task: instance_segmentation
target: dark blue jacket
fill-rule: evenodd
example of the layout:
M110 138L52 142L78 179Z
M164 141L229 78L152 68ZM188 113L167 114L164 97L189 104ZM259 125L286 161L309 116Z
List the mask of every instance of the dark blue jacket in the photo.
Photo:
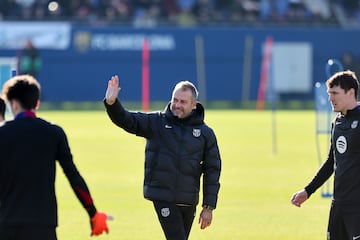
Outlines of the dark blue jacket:
M180 119L173 115L170 109L170 103L163 112L153 112L149 113L137 112L131 112L124 109L120 102L116 101L113 105L109 105L104 102L108 114L113 123L130 133L146 138L144 184L144 198L151 200L159 200L173 202L179 204L197 205L199 201L200 179L203 174L203 205L207 205L216 207L220 185L219 180L221 168L221 160L216 138L213 130L204 123L204 108L199 102L196 108L190 116L184 119Z

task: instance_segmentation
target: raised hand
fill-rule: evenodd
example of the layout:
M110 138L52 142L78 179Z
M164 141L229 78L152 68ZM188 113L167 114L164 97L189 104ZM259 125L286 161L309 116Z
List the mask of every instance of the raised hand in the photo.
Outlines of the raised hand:
M117 98L121 88L119 86L119 79L117 75L113 76L112 76L110 80L108 82L107 91L106 89L105 99L107 104L111 105L115 102Z

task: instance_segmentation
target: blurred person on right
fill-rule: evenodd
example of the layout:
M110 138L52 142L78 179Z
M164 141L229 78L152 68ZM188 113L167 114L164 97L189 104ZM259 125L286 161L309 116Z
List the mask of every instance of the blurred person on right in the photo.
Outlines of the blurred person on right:
M355 73L347 69L346 71L338 72L331 76L326 82L327 90L333 111L337 113L331 124L331 134L330 147L327 159L320 168L314 178L308 184L305 188L293 194L291 201L295 206L299 207L321 186L334 174L334 184L333 197L328 221L327 240L335 240L360 239L360 154L360 106L357 101L359 83Z

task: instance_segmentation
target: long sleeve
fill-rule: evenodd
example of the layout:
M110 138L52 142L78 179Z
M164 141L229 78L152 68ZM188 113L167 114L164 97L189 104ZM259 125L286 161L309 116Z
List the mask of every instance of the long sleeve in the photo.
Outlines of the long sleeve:
M64 132L61 129L60 134L62 135L60 140L58 156L57 158L74 192L84 208L85 208L90 218L94 216L96 212L96 209L93 202L90 192L86 183L74 164L72 155L69 147L67 138Z
M151 136L152 132L151 124L149 118L155 114L130 111L126 110L122 105L120 101L116 100L115 104L108 105L104 99L104 105L106 109L108 115L112 122L117 126L132 134L143 137L148 138Z
M334 171L334 161L333 148L331 147L329 151L328 157L327 159L320 168L315 176L312 180L305 188L306 192L307 192L309 197L321 186L328 180L333 173Z
M213 131L210 128L209 134L211 134L207 138L208 140L206 144L205 155L204 153L203 169L204 173L203 180L203 205L208 205L216 209L218 194L220 187L220 183L219 181L221 169L221 159L216 137Z

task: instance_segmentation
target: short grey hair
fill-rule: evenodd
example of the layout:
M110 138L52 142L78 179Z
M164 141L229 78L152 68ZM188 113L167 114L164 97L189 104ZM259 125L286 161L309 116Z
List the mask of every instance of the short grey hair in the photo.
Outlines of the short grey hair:
M175 92L176 91L180 89L183 91L190 90L192 94L192 97L193 101L197 101L198 97L198 91L194 84L189 81L185 80L178 82L174 88L173 92L173 96Z

